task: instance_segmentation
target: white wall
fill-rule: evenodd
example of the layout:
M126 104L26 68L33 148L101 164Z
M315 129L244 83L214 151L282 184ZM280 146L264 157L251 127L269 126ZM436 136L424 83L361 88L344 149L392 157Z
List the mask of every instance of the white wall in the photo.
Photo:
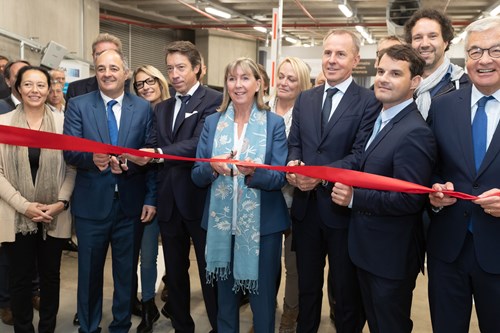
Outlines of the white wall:
M34 41L42 46L46 46L48 42L52 40L64 46L71 54L91 61L91 45L93 40L99 32L99 4L97 0L0 0L0 28L7 31ZM0 53L12 59L20 59L19 43L0 35ZM41 55L26 48L24 57L35 65L39 64Z

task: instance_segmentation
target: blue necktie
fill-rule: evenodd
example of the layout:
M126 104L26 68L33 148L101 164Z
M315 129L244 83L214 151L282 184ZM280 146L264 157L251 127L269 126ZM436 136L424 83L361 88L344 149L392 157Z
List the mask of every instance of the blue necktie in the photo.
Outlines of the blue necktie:
M368 141L366 146L365 149L366 150L375 138L379 132L381 128L382 122L382 118L380 113L375 122L372 134Z
M174 123L173 132L175 133L185 117L185 111L187 103L191 97L191 95L187 95L183 96L179 95L178 97L181 101L181 106L178 113Z
M487 141L487 116L485 110L485 106L488 101L494 98L493 96L483 96L477 103L478 106L476 112L472 125L472 135L474 151L474 158L475 162L476 170L479 170L481 164L486 153Z
M112 100L107 103L107 114L108 126L111 143L113 145L117 145L118 139L118 128L116 118L112 108L113 108L114 105L118 103L116 100Z
M322 112L322 124L321 129L323 134L324 129L328 123L329 121L330 116L332 107L332 98L339 90L336 88L330 88L326 90L327 97L326 95L326 97L323 105Z

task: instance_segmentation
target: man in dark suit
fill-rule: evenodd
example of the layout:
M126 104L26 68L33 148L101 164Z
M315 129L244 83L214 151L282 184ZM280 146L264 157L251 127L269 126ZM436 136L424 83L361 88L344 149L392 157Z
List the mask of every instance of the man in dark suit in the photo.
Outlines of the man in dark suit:
M7 85L4 78L4 72L5 68L9 61L10 60L6 57L2 55L0 55L0 99L2 99L7 98L10 94L10 89Z
M119 175L112 174L109 161L115 161L116 157L105 154L97 154L66 151L64 155L67 162L77 168L77 175L72 200L72 212L75 217L77 236L79 241L78 270L78 312L80 323L79 332L100 332L99 324L102 316L102 302L103 272L108 246L111 245L112 253L114 287L113 306L113 320L109 327L109 332L128 332L131 325L131 296L132 280L135 273L133 262L134 234L134 224L151 221L156 211L156 192L155 174L146 167L142 167L129 163L127 172ZM148 102L138 97L124 92L125 81L130 73L122 54L115 50L108 50L96 57L96 71L99 90L71 99L68 104L65 119L64 134L120 146L137 149L144 146L150 133L152 118L152 112Z
M17 78L17 74L19 70L23 67L30 65L28 61L22 60L17 60L7 64L4 71L5 81L11 92L9 96L1 100L0 101L0 114L6 113L11 111L15 109L17 105L21 103L21 97L19 93L15 88L15 83Z
M93 42L92 47L92 55L95 67L95 62L97 57L103 52L110 49L116 50L122 53L122 43L120 39L113 35L106 33L100 33ZM71 98L74 97L98 90L98 82L96 76L91 77L79 80L69 83L66 95L66 103L68 103ZM129 92L129 80L127 80L125 86L125 92Z
M428 117L438 145L439 156L433 188L438 192L429 195L433 210L428 237L429 298L433 331L437 333L446 332L468 332L473 298L481 332L500 332L500 197L490 195L500 190L500 130L498 126L500 115L500 17L489 17L472 23L466 28L465 49L467 54L466 65L472 86L452 92L433 101ZM443 193L442 190L454 190L471 194L481 198L473 201L458 200Z
M391 332L410 333L414 327L410 317L413 291L419 270L424 270L424 244L422 218L422 213L427 196L421 195L356 188L337 182L333 188L331 196L334 203L351 208L352 212L349 230L348 247L350 256L357 269L362 295L370 332L375 333ZM420 82L425 62L409 45L396 45L383 50L379 54L377 72L375 80L375 96L384 104L375 124L374 129L366 144L364 153L342 161L342 167L403 180L423 185L429 186L436 157L436 146L432 132L421 116L413 99L413 93Z
M360 58L359 53L360 41L356 35L347 30L331 30L325 38L323 44L322 68L327 82L323 85L301 93L295 103L289 141L288 165L328 165L347 156L352 150L357 151L363 148L366 137L370 132L380 106L372 91L358 86L353 80L351 75ZM291 212L293 225L292 229L297 259L299 282L299 312L297 332L316 332L320 324L324 265L328 253L329 266L333 273L335 302L335 325L338 333L350 332L360 333L365 322L355 269L347 253L347 229L350 217L350 209L332 204L328 184L322 180L288 173L287 180L296 187Z
M166 277L169 293L168 299L161 312L171 319L176 332L194 333L195 325L190 313L190 283L188 270L190 265L189 255L191 240L193 244L199 269L199 276L208 317L214 332L217 330L217 319L216 292L213 286L207 285L204 268L206 267L205 254L206 233L201 227L201 223L206 195L206 189L200 189L191 181L191 170L193 163L163 160L153 160L153 162L164 162L159 171L158 198L158 216L167 273ZM176 90L175 96L155 106L152 134L147 146L155 149L145 149L151 152L155 151L178 156L195 157L197 144L203 127L206 116L215 112L222 100L222 95L218 92L202 85L199 81L201 73L201 55L192 43L185 41L178 41L167 45L166 58L167 71L170 83ZM149 162L150 158L137 159L131 156L126 156L142 164Z

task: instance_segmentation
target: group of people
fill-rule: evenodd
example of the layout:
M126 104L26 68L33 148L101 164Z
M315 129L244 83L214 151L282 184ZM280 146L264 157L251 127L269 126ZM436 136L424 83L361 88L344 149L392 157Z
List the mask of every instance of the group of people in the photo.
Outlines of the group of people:
M190 41L176 41L167 45L165 58L168 81L157 68L147 65L137 68L131 76L119 39L109 34L99 34L92 47L96 76L69 84L64 108L46 106L49 98L60 84L44 69L19 61L6 64L6 82L12 89L10 110L0 116L0 124L69 135L151 153L214 159L210 162L188 162L126 154L121 155L40 149L0 144L0 256L4 251L9 260L10 301L15 332L34 332L32 294L33 277L39 275L40 317L38 332L54 332L58 313L61 253L74 221L78 240L77 319L81 333L101 332L104 264L109 246L112 251L114 293L110 332L129 332L133 312L142 316L137 333L150 333L161 314L170 319L176 332L195 332L195 323L190 313L189 251L194 248L207 316L213 332L239 332L239 303L248 296L253 315L254 332L275 332L275 313L284 247L286 284L279 333L319 331L326 259L329 263L328 292L337 333L360 333L367 322L370 332L411 332L413 325L410 315L415 282L427 256L431 318L434 332L468 332L473 298L482 332L500 332L499 245L500 187L495 171L499 165L500 138L496 128L500 119L500 18L490 17L471 23L466 30L465 47L467 74L444 55L454 35L450 20L437 10L424 9L416 12L405 25L405 44L395 39L377 51L377 69L373 91L355 84L351 73L360 60L360 40L351 30L333 29L323 38L322 69L324 82L311 89L310 69L301 59L286 56L277 67L276 93L265 101L265 75L252 58L238 58L225 67L223 94L201 84L203 64L200 52ZM257 163L278 166L331 166L395 178L434 188L434 192L427 195L352 187L348 181L332 183L321 178L257 167ZM168 296L160 311L155 304L156 262L160 234L165 261ZM137 264L141 258L141 301L137 300ZM472 200L455 199L452 190L477 196ZM431 217L425 230L423 219Z

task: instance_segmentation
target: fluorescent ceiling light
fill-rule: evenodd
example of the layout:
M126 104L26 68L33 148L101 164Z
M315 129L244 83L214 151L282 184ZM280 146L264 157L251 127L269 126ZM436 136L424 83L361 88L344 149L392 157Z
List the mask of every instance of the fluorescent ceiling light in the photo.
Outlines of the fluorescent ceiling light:
M339 10L343 13L345 17L349 18L353 16L353 13L351 9L345 4L339 4L338 6Z
M375 42L369 33L366 29L366 28L360 25L356 25L355 27L356 29L362 36L366 41L367 43L372 44Z
M220 10L210 6L207 6L205 9L206 12L213 15L226 19L230 19L231 18L231 14L227 12Z
M498 5L498 6L494 8L494 9L490 11L490 16L497 16L500 12L500 5Z
M285 36L285 40L293 44L295 44L299 41L298 40L294 38L289 36Z
M267 29L261 26L255 26L252 28L258 31L263 33L267 33Z

